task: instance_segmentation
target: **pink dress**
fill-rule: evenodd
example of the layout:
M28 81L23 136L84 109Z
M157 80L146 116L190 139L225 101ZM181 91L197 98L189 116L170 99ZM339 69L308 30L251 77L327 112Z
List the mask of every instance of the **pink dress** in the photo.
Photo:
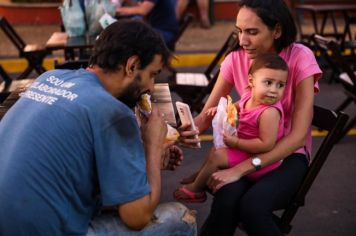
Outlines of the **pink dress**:
M248 93L243 94L240 100L239 104L240 108L239 117L239 122L237 130L237 135L239 138L248 139L259 138L259 118L263 111L264 111L268 108L273 107L277 109L280 113L280 118L278 131L277 140L281 139L284 135L284 115L282 106L280 102L272 105L261 105L255 108L249 109L245 108L247 102L251 96L251 92L246 92ZM228 161L229 167L232 167L251 157L251 154L245 152L239 149L233 148L227 148ZM248 178L254 181L269 172L279 167L281 163L280 161L247 175L247 179Z
M300 82L313 75L315 81L314 88L315 94L319 91L317 82L321 77L322 71L321 71L312 51L302 44L293 43L288 47L282 50L279 54L286 62L289 68L289 73L284 95L281 100L284 113L284 123L285 135L290 134L292 118L296 93L296 88ZM221 66L221 74L224 80L225 80L229 83L234 85L237 92L240 96L245 93L248 87L248 81L247 79L248 71L251 61L243 49L240 49L232 52L226 57ZM310 154L312 141L311 132L307 139L305 147L297 150L294 152L306 154L305 149Z

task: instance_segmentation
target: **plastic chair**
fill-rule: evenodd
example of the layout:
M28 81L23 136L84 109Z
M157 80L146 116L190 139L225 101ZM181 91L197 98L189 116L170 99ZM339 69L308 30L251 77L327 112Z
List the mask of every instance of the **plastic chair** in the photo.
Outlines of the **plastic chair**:
M27 59L28 65L24 72L17 79L23 79L28 77L34 69L39 75L46 71L42 64L45 57L48 54L46 49L44 46L36 44L26 44L23 40L9 23L4 16L0 16L0 26L4 32L14 45L19 52L19 57Z
M341 112L337 113L331 110L314 105L314 113L312 125L320 129L328 131L321 144L312 159L307 172L300 186L288 205L284 208L277 211L283 211L274 213L274 217L283 234L287 234L291 231L292 227L291 223L299 208L304 206L306 196L313 183L316 178L329 155L348 119L347 115ZM201 230L202 232L206 226L206 222L202 226ZM238 226L244 231L243 224Z
M323 55L328 58L327 60L331 63L334 71L339 75L337 79L343 87L346 98L336 109L337 112L343 110L347 107L352 103L356 103L356 71L354 71L352 67L346 58L342 55L341 50L341 46L334 41L321 36L314 34L313 39L315 44L320 50L324 50ZM347 134L349 130L356 125L356 116L354 116L347 125L346 127L340 135L339 139L341 139Z
M174 79L170 80L169 84L171 91L177 93L182 99L186 103L190 105L192 111L200 112L204 104L204 98L211 92L214 85L218 76L219 72L218 66L223 57L229 53L232 50L238 46L238 40L236 32L231 32L226 40L209 65L203 73L176 73Z

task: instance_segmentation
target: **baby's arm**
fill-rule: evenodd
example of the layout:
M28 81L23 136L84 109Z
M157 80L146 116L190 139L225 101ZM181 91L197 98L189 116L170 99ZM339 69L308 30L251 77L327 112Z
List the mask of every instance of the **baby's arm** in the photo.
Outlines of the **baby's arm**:
M252 139L243 139L229 136L224 134L224 139L231 141L232 147L238 148L249 153L261 153L269 151L273 148L276 142L278 134L279 123L280 119L280 113L275 107L271 107L263 111L259 118L259 137Z

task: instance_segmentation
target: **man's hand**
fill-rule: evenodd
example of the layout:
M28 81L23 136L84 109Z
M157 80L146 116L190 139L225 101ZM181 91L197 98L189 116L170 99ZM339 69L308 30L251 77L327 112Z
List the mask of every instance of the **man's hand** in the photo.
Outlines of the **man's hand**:
M144 143L146 147L151 147L157 150L163 148L163 146L167 132L167 125L162 116L155 105L153 103L152 106L152 111L150 117L147 119L143 117L141 117L141 128L143 143Z
M170 143L166 143L164 147L164 150L161 161L161 169L164 170L174 170L179 166L180 166L183 160L183 153L181 149L175 145L174 144L173 146L174 142L168 142Z

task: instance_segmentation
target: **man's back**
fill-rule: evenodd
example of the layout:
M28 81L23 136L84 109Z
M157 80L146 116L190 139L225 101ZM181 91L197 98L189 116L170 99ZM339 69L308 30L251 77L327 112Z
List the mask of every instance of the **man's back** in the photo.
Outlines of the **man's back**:
M99 182L98 178L110 178L100 172L110 172L104 164L101 156L109 156L104 149L106 140L101 137L106 128L110 128L112 116L120 116L120 108L124 120L130 110L105 91L95 75L84 70L74 72L68 71L59 71L44 74L27 90L0 123L0 144L2 151L0 162L0 211L7 214L0 214L0 233L6 235L51 235L86 234L89 221L94 214L98 204ZM108 200L104 197L105 202L121 199ZM107 195L103 187L103 196Z

